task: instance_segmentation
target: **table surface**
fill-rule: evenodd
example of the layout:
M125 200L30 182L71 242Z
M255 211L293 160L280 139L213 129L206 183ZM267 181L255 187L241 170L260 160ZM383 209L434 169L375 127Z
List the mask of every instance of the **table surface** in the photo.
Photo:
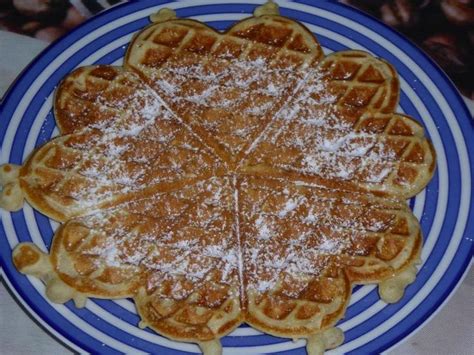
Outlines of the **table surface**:
M474 339L473 335L474 323L474 268L468 272L467 276L456 292L439 313L417 333L395 349L391 350L390 354L395 355L431 355L444 354L469 355L474 354ZM4 284L0 284L0 355L19 354L61 354L69 353L71 352L49 335L28 316L18 305L6 289ZM47 44L31 38L7 32L0 31L0 98L4 93L10 84L21 71ZM474 102L465 100L473 113L474 111Z

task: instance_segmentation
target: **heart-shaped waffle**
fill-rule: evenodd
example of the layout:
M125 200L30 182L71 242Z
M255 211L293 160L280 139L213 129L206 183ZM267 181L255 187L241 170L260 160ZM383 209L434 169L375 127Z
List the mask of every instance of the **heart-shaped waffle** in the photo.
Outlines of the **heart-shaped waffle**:
M308 353L318 353L337 346L343 341L342 332L333 326L343 317L354 284L378 283L381 297L388 302L399 301L406 286L414 280L421 246L420 226L404 201L425 187L434 171L435 154L419 123L409 117L394 113L400 89L396 72L390 64L361 51L338 52L325 57L314 36L299 23L279 15L273 2L257 9L254 17L241 21L222 34L197 21L176 19L170 10L162 10L150 25L135 36L127 52L124 67L92 66L77 69L63 80L56 93L54 112L61 135L34 151L22 167L4 165L0 170L1 206L8 210L20 209L24 200L49 217L63 223L56 232L49 255L28 242L18 245L12 257L19 271L39 277L46 283L46 295L54 302L64 303L72 298L80 308L88 297L111 298L133 297L142 320L141 325L175 340L199 343L205 353L220 353L219 339L244 322L272 335L308 339Z

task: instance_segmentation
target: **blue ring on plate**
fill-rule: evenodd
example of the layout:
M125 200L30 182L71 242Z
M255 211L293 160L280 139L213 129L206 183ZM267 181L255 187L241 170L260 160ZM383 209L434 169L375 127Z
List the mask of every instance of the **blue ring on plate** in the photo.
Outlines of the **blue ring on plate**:
M107 22L111 21L115 16L114 17L112 13L105 13L96 18L95 18L89 21L88 24L92 25L93 24L97 25L97 20L101 18L105 18L105 15L108 15L106 23ZM209 5L207 10L206 13L211 13L209 12L214 11L213 13L218 13L223 12L222 9L225 6ZM117 7L114 11L118 9L118 10L123 11L123 14L131 12L132 8L131 4L127 4L127 8L125 12L125 5L124 5ZM341 7L341 5L331 4L332 5L328 4L321 4L320 7L323 8L324 6L328 6L332 8L332 6L337 6ZM146 4L146 5L142 3L139 7L136 3L135 9L144 8L148 6L148 4ZM233 7L240 10L243 9L238 5L231 5L236 7ZM70 36L66 36L63 41L61 39L60 43L64 43L67 39ZM76 30L77 32L81 29L85 29L87 27L86 24L84 26ZM471 170L473 166L472 161L472 154L470 154L471 162ZM254 5L248 5L248 9L253 9ZM47 49L48 52L52 50L54 48L54 44L48 51ZM3 138L4 133L1 129L0 132ZM363 15L361 16L367 19L367 15ZM406 40L402 39L401 38L402 42L406 42ZM472 222L471 224L470 229L471 231L472 229ZM199 11L203 11L202 6ZM349 11L354 12L353 8ZM183 14L182 15L186 12L182 9ZM458 96L455 100L459 100ZM209 8L212 6L213 10ZM297 351L301 350L302 349L297 349ZM233 11L229 11L227 12L231 12ZM177 12L180 13L180 11ZM120 16L122 15L121 13ZM67 70L66 73L68 72ZM19 81L21 80L20 78ZM13 92L13 87L12 90ZM5 102L7 101L6 99ZM472 212L471 210L470 213Z
M99 44L94 43L85 47L81 51L81 56L77 51L78 54L68 60L66 60L63 65L68 65L69 60L74 60L75 63L82 61L88 54L94 52L93 47L98 45L102 42L109 42L108 37L110 36L114 39L119 36L125 34L129 33L121 30L121 27L113 31L118 33L118 35L112 35L112 32L99 37ZM122 337L120 328L113 333L112 329L105 324L104 323L103 327L99 321L98 329L104 331L108 334L116 334L115 339L121 339ZM112 57L109 55L115 51L113 50L101 58L94 63L108 64L117 59L113 55ZM287 340L276 339L272 337L267 336L263 340L261 335L260 339L251 338L256 340L258 342L273 343L277 343L286 341ZM378 299L376 292L372 292L369 296L364 297L364 305L366 308L369 304L369 298L371 303L375 303ZM91 318L90 314L80 311L78 315L80 315L83 319L87 321L94 318ZM229 341L233 338L229 337L231 339L226 339L223 341L224 345L228 345L232 346L237 345L235 341ZM228 21L220 21L219 24L221 28L226 27L232 22ZM147 342L143 343L137 342L135 345L142 344L141 348L144 350L149 351L147 347ZM246 346L253 345L259 345L257 344L250 344L247 342ZM361 312L365 310L365 308L361 308L359 311ZM415 114L410 113L415 116L419 116L415 111ZM49 234L42 236L48 238ZM190 15L194 15L191 11ZM108 58L108 60L104 60L104 58ZM350 319L350 315L346 319ZM327 29L331 26L326 26ZM31 115L35 114L32 111ZM249 343L256 343L253 341ZM120 47L115 50L116 52ZM355 37L352 34L351 37ZM336 48L330 48L333 50ZM128 24L126 27L129 28ZM211 23L214 25L216 23ZM134 24L137 22L136 20Z

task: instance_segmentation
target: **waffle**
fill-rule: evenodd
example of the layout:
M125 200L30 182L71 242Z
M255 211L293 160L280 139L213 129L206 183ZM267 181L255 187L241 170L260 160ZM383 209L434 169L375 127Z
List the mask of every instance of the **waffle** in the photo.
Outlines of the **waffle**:
M48 254L29 242L16 246L12 258L19 271L43 279L49 300L60 304L72 300L81 308L89 298L133 298L141 318L140 327L148 327L173 340L198 343L205 354L221 353L220 339L244 321L263 332L282 337L307 339L307 353L318 354L342 344L344 335L335 325L344 315L354 284L378 284L381 298L390 303L399 301L407 285L414 281L422 243L421 227L404 200L427 186L435 168L435 153L420 124L410 117L395 112L400 89L397 75L391 64L360 51L337 52L325 57L315 37L299 23L279 15L277 6L270 2L255 11L255 15L220 33L197 21L177 19L170 9L151 16L154 22L134 36L122 67L90 66L77 69L63 80L56 93L54 111L60 135L33 152L22 167L8 164L0 168L0 205L7 210L19 210L25 198L34 208L61 223Z

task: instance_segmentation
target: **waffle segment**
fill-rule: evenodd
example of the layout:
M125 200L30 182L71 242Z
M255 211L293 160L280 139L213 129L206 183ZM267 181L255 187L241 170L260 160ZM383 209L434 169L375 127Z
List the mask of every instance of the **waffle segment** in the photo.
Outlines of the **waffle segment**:
M241 234L243 257L245 293L248 312L246 319L249 323L267 333L289 337L302 337L333 326L343 315L350 296L351 284L380 282L408 268L418 260L421 244L421 235L418 223L406 205L400 202L376 198L370 195L340 192L276 180L260 178L242 179L239 189Z
M189 206L173 224L160 219L159 223L164 225L168 233L157 243L149 254L146 263L150 270L143 286L134 297L136 305L145 325L173 339L200 342L213 340L229 333L243 321L240 304L239 249L233 226L234 216L234 194L229 178L214 178L175 194L181 199L181 193L191 193L186 198ZM155 244L157 233L153 232Z
M94 121L96 112L102 112L102 96L90 95L95 98L93 103L86 101L89 106L83 115L75 112L63 113L57 118L64 127L74 126L75 132L55 138L38 149L28 160L20 171L19 182L28 201L34 206L50 217L59 221L65 221L71 217L90 213L98 208L108 208L129 199L139 198L141 194L179 188L199 180L222 174L225 164L219 159L190 131L164 108L160 100L147 88L145 93L136 90L128 100L117 99L120 105L108 101L105 111L109 109L116 111L115 118L104 121ZM92 74L96 69L89 67L71 74L74 79L79 73L82 82L96 82L96 76ZM60 91L57 96L56 108L71 99L71 91ZM72 119L62 122L71 115ZM102 82L96 85L102 87ZM104 95L110 95L106 90Z
M51 264L56 276L67 285L87 297L112 298L133 297L143 321L141 326L148 326L171 338L187 341L197 340L204 341L225 335L241 323L239 276L238 267L238 248L233 228L234 194L228 178L212 178L175 192L158 193L146 198L125 203L111 209L70 220L57 231L51 251ZM18 262L20 270L25 268Z
M322 51L314 37L304 28L292 20L278 16L262 16L248 19L240 22L222 34L200 23L189 20L171 20L151 25L135 37L128 50L125 62L126 67L136 72L164 99L171 109L197 132L222 158L233 163L238 162L244 149L258 136L271 120L274 114L289 100L300 85L306 74L303 69L313 66L322 58Z
M370 191L380 195L395 196L402 199L412 197L424 187L432 177L435 164L435 154L432 145L424 136L422 126L410 117L393 112L398 102L399 86L397 75L392 66L363 52L349 51L332 54L322 61L288 107L280 112L267 133L256 142L241 165L243 173L278 176L288 176L332 188L354 191Z

